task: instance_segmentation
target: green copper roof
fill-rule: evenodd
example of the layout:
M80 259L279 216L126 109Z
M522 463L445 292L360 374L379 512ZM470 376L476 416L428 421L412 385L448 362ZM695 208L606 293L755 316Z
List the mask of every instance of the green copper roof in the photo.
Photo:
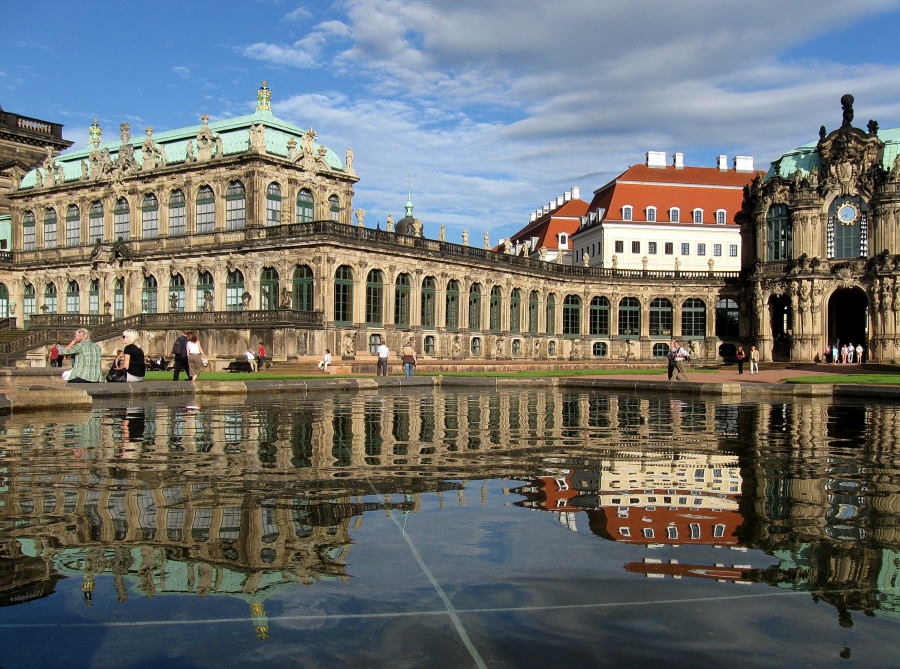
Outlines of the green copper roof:
M822 167L820 158L817 151L818 141L814 141L783 154L779 161L774 161L764 179L768 180L774 176L778 165L778 174L785 179L791 178L799 167L804 176L807 176L814 167L821 173ZM900 127L890 129L879 129L877 133L878 138L884 143L882 166L886 169L891 169L896 156L900 153Z

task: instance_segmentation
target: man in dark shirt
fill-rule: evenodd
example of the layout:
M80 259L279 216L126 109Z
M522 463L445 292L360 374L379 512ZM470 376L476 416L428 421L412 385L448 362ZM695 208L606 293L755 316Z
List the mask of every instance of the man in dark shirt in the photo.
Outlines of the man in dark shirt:
M174 356L173 377L173 381L179 381L180 372L184 371L186 375L186 380L190 380L190 375L188 366L187 337L187 331L183 331L179 337L175 341L172 348L171 355Z

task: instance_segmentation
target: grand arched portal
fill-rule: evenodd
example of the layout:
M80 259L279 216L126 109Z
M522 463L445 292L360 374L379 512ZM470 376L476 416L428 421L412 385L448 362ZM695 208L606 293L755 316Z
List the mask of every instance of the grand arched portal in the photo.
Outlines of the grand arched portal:
M776 361L787 361L791 359L791 342L794 327L790 299L787 295L773 296L769 300L770 327L772 336L772 345L771 360Z
M845 288L836 290L829 299L828 306L828 343L842 345L847 343L868 345L869 335L868 300L864 291L858 288Z

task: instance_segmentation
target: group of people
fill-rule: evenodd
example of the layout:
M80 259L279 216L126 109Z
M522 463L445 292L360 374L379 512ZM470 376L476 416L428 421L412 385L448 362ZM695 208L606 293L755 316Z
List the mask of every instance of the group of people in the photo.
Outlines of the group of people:
M407 342L402 349L400 356L403 364L404 374L407 377L412 377L417 364L417 357L415 351L411 345L411 342ZM376 376L388 376L388 362L390 355L390 349L382 337L376 351L378 357L376 369ZM329 349L325 349L322 359L317 364L317 368L327 371L328 367L332 362L332 355Z
M756 346L752 345L749 356L745 353L743 346L739 346L737 350L736 356L739 374L743 374L743 366L745 361L749 358L750 364L750 374L754 374L759 373L759 352Z
M864 353L864 348L862 344L858 344L854 347L852 343L848 343L841 346L835 344L826 349L825 356L825 360L834 364L840 363L844 364L863 363Z
M173 381L178 381L181 371L187 372L188 380L195 381L203 369L208 363L206 356L195 332L186 329L174 342L170 355L174 357L173 374Z
M245 356L252 370L255 362L256 372L261 372L266 363L266 351L263 343L259 341L258 356L255 356L250 346L246 351ZM271 368L271 363L268 364Z

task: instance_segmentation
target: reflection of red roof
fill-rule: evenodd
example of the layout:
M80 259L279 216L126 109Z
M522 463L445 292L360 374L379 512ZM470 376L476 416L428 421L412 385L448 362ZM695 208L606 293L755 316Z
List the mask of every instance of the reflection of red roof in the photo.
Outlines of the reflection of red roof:
M629 517L618 517L617 507L605 507L588 513L606 515L605 526L608 536L615 541L638 544L697 545L725 546L738 544L736 531L744 519L738 511L666 506L662 507L628 507Z
M731 567L707 565L683 564L671 562L648 562L630 562L625 565L625 569L630 572L648 575L652 574L666 576L705 578L723 581L748 581L749 567Z
M669 222L669 210L674 207L680 209L680 224L693 224L692 213L694 209L703 209L703 225L715 224L715 211L726 210L726 224L737 224L736 216L741 210L743 199L743 187L750 184L757 172L722 171L716 168L686 167L677 169L672 166L661 168L651 168L643 164L632 166L618 177L596 191L588 211L605 210L603 220L622 221L622 208L627 205L632 206L632 221L645 222L647 207L656 207L657 222Z
M543 247L558 249L558 235L563 232L570 236L577 231L580 223L580 217L586 214L588 210L588 203L579 199L572 199L557 208L529 223L526 227L514 234L511 238L513 244L522 243L529 243L533 237L538 237L534 252ZM568 246L571 250L571 241Z

